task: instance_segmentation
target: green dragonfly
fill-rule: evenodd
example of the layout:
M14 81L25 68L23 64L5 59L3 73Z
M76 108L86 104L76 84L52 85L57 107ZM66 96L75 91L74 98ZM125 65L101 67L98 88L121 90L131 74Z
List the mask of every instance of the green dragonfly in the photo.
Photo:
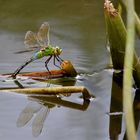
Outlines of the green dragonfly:
M55 47L50 44L49 35L49 33L50 27L48 22L44 22L39 29L38 33L35 33L31 31L27 31L26 36L25 34L25 39L24 43L26 47L27 45L29 48L34 50L35 49L39 49L39 51L35 51L37 52L28 60L22 65L18 68L15 71L12 75L13 78L15 78L18 73L27 65L32 62L38 59L40 59L44 57L47 57L47 60L45 62L45 66L49 73L51 74L49 70L47 64L48 66L48 64L52 57L53 58L53 62L55 66L60 67L58 66L57 66L55 62L56 60L61 64L63 60L61 59L59 55L62 53L62 49L60 47L56 46Z

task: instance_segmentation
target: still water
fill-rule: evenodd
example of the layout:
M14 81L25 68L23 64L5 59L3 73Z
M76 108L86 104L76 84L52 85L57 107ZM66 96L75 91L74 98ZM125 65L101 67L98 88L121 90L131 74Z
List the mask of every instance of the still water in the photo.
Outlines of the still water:
M87 0L70 1L60 0L61 1L53 0L46 0L38 1L20 0L6 1L0 0L1 9L0 10L0 74L11 73L27 59L32 56L32 52L17 54L15 52L26 49L23 42L26 31L30 30L37 32L38 28L44 21L48 21L51 27L50 34L50 40L52 44L60 46L63 50L61 57L66 60L70 60L78 72L82 74L79 80L75 80L72 82L63 83L61 84L76 85L84 85L90 92L90 94L96 97L89 102L84 102L80 97L80 93L69 97L63 97L62 99L55 97L51 97L29 96L8 92L9 93L1 92L0 95L0 140L14 140L23 139L32 140L36 139L41 140L101 140L118 139L122 140L125 134L124 117L122 112L121 91L120 87L112 81L112 76L113 72L108 70L104 70L108 63L109 59L109 55L105 47L105 27L103 11L103 1ZM44 61L45 62L44 58L34 62L26 67L22 72L33 71L45 71ZM46 83L28 79L18 81L25 87L47 87ZM4 82L1 78L0 83L0 88L9 87L18 87L13 81ZM137 121L137 126L138 130L137 133L140 139L139 115L139 111L136 111ZM51 62L48 67L51 69L56 69ZM109 112L118 114L112 116ZM139 53L139 49L137 46L137 50ZM138 40L137 45L140 44Z

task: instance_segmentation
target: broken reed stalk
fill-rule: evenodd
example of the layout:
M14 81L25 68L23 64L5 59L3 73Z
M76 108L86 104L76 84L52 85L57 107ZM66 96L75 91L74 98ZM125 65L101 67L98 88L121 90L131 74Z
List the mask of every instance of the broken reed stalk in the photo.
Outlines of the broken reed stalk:
M40 71L36 72L30 72L18 74L18 76L23 76L35 78L49 78L50 79L63 77L67 75L65 71L63 70L50 70L50 74L48 71L38 72Z
M83 97L85 100L89 100L91 97L91 96L86 88L82 86L67 86L63 87L48 87L44 88L46 87L40 88L33 88L17 89L2 90L0 91L7 92L5 91L11 92L15 92L27 94L33 94L33 95L37 94L40 95L38 94L49 95L56 95L70 93L77 93L82 92L83 96Z
M128 6L129 10L128 17L128 29L129 27L128 34L127 33L124 24L118 12L114 7L112 3L108 0L105 0L104 8L105 10L105 17L107 29L108 37L109 37L110 49L113 62L113 65L114 69L124 70L124 80L123 84L124 88L123 90L124 94L123 99L123 104L124 110L126 117L127 135L130 140L132 139L135 140L136 138L135 128L134 123L131 94L132 88L132 69L134 69L134 74L133 72L134 79L138 87L139 85L140 87L140 73L138 69L136 67L140 66L139 60L133 47L134 45L134 16L134 7L133 3L129 3ZM124 57L126 51L125 62L125 70L124 67ZM125 48L125 43L128 46L126 47ZM133 58L134 60L134 65L133 62ZM132 8L131 6L132 4ZM132 20L131 18L132 16Z
M75 77L77 76L77 72L71 62L72 61L66 60L64 60L61 64L61 69L57 70L50 70L50 72L46 71L42 72L37 71L39 72L32 72L20 73L16 75L19 76L25 76L35 78L37 77L38 79L41 78L47 78L51 79L56 78L61 78L66 76L67 77ZM3 74L8 76L12 74Z
M64 60L61 64L61 69L59 70L52 70L49 72L34 72L28 73L18 74L20 77L20 75L23 76L40 77L45 77L50 79L53 78L58 78L66 76L71 77L76 77L77 75L77 73L74 67L70 61L68 60Z
M136 140L136 132L135 128L134 119L132 103L132 91L133 79L132 75L133 69L133 62L135 38L135 26L134 9L134 1L130 0L127 0L127 31L126 46L124 62L124 68L123 85L123 109L125 113L126 127L126 129L128 140Z

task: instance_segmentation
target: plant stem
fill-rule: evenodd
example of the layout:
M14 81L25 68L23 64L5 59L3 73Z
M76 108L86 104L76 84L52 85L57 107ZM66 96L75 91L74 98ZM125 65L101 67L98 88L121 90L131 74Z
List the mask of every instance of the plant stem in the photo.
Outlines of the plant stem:
M133 110L132 103L132 77L133 67L134 49L135 31L135 25L134 8L134 1L132 0L127 0L127 33L126 46L124 62L124 69L123 86L123 109L125 113L126 127L127 134L128 140L136 140L136 132L134 122Z
M85 100L89 100L91 97L91 96L89 92L85 87L81 86L67 86L63 87L49 87L43 88L45 87L41 88L30 88L18 89L14 89L2 90L0 90L4 92L8 91L13 92L23 93L28 95L29 93L29 95L31 94L35 95L36 94L40 95L38 94L49 95L56 95L70 93L77 93L82 92L83 96L83 97Z

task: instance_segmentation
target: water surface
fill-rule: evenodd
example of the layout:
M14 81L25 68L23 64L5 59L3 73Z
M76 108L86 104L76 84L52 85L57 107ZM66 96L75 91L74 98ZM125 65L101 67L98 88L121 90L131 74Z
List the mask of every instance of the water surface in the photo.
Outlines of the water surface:
M74 85L83 85L90 91L91 95L95 95L97 97L89 102L84 102L82 98L80 98L81 93L67 97L63 97L61 102L57 97L50 100L49 98L23 95L9 92L8 93L2 92L0 94L0 139L5 140L9 140L28 139L32 140L36 139L41 140L47 139L52 140L101 140L118 139L122 139L125 133L124 120L122 110L121 94L117 95L117 93L121 93L121 89L115 83L115 88L112 79L113 71L104 70L108 63L109 55L105 47L105 27L103 11L103 1L92 1L78 0L80 1L50 0L35 1L21 0L6 1L1 0L0 3L1 6L0 11L0 73L2 74L15 72L13 71L26 60L32 56L32 52L20 54L15 54L15 52L26 49L23 42L26 31L30 30L37 32L39 27L44 21L48 21L51 27L50 36L51 44L60 46L63 50L61 57L66 60L70 60L78 72L83 74L80 79L72 83ZM26 67L22 72L33 71L45 71L44 61L45 63L45 58L34 62ZM34 80L28 79L19 81L24 87L46 87L47 83L40 82ZM42 132L38 133L35 123L41 116L44 120ZM18 87L13 81L4 82L2 78L0 82L0 87ZM112 116L109 115L110 110L112 112L118 112L121 114ZM49 69L56 69L51 62L49 65ZM139 41L137 41L137 50L139 53ZM59 102L55 107L54 105L54 100ZM138 128L137 134L140 135L140 128ZM112 97L113 90L117 92ZM33 111L32 115L29 120L30 113ZM22 117L22 113L24 116L24 112L27 116ZM46 111L49 107L49 113ZM139 7L136 8L139 12ZM42 114L44 114L44 118L43 118ZM139 121L139 116L137 120Z

